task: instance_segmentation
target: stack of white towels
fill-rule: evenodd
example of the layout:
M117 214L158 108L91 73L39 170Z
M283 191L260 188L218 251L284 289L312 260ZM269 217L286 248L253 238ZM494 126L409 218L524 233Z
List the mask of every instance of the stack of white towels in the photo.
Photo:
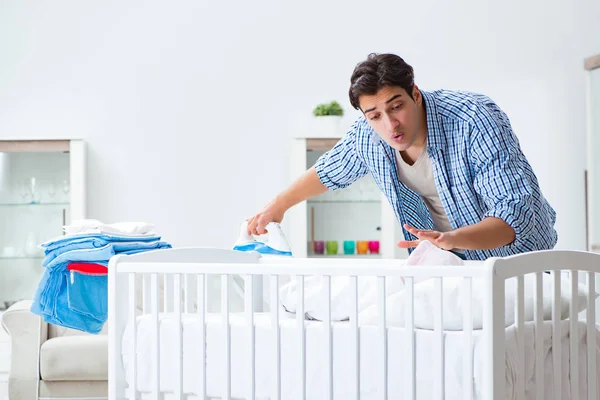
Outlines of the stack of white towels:
M151 236L154 235L154 225L146 222L120 222L109 224L107 224L95 219L83 219L74 221L71 225L63 225L63 232L68 235L79 234L88 234L92 233L105 234L132 235L132 236L143 235Z

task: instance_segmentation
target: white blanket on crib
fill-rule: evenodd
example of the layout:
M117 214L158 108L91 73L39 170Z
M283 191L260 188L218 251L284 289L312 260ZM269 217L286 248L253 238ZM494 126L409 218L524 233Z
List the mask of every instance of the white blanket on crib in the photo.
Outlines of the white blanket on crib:
M304 278L304 306L306 315L310 319L325 320L327 303L326 282L322 276L309 276ZM439 249L428 241L422 241L403 264L399 260L398 267L416 265L464 265L463 261L452 253ZM331 318L335 321L349 320L352 312L352 289L350 277L344 276L331 277ZM359 313L371 306L375 305L378 299L378 286L376 277L357 277L358 308ZM296 311L298 294L296 277L292 277L290 282L280 288L280 302L288 312L295 313ZM386 295L390 296L404 290L404 279L400 277L386 277Z
M464 294L467 289L463 284L463 278L444 278L442 287L443 321L443 330L463 330L464 300ZM434 278L414 282L414 320L416 328L434 329L436 304L440 304ZM378 301L379 297L377 277L358 277L357 282L359 324L379 324ZM386 277L386 321L389 326L404 326L407 298L403 277ZM306 314L309 319L326 320L328 298L325 278L318 276L310 276L305 278L304 305ZM335 321L341 321L353 318L353 294L354 290L349 277L331 277L331 318ZM428 242L422 242L411 255L404 265L464 265L463 261L452 253L441 250ZM490 297L484 280L479 278L472 279L471 302L474 329L483 329L483 307ZM505 327L513 325L515 320L516 284L516 277L506 280L505 291ZM524 321L532 321L534 316L535 275L529 274L524 277ZM296 278L280 288L280 301L286 311L296 313L298 295ZM543 288L543 320L550 320L552 315L553 276L549 274L542 274ZM570 277L564 273L561 277L561 318L568 318L571 299ZM588 291L584 285L579 284L576 300L577 313L586 308ZM598 293L593 293L594 298L598 298ZM403 267L399 264L399 270Z

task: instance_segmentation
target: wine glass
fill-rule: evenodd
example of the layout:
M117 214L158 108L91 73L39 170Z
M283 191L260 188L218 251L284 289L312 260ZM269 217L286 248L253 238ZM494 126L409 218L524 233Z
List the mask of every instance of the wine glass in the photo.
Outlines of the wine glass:
M40 193L35 189L37 188L36 184L37 182L35 177L32 177L28 179L30 191L31 193L31 204L40 203Z
M33 202L33 190L32 190L35 186L35 181L33 181L33 187L32 185L32 181L29 179L24 179L21 183L20 188L20 192L23 202L23 203L27 204Z
M68 200L68 195L70 191L70 185L68 180L64 180L63 183L62 190L65 195L65 200L69 201Z
M48 186L47 194L48 194L51 203L54 199L56 195L56 185L52 182L50 182Z

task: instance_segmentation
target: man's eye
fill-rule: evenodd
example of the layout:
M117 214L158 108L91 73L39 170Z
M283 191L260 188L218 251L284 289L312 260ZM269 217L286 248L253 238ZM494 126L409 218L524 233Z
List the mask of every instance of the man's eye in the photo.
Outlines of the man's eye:
M374 121L375 120L379 119L379 115L373 115L375 116L371 116L369 119Z
M400 104L396 105L391 109L395 111L396 110L400 109L402 105L403 104Z

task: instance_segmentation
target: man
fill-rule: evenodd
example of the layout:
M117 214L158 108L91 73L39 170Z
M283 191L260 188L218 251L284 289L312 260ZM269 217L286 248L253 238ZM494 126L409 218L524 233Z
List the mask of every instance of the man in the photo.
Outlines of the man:
M392 54L371 54L365 61L358 64L352 74L349 94L351 105L363 113L346 135L311 168L256 215L248 220L249 233L262 234L267 223L273 221L280 222L288 208L298 203L327 191L346 187L369 172L393 206L397 218L403 227L405 240L398 242L399 247L413 249L421 240L427 240L466 259L482 260L494 256L500 257L524 252L553 248L557 241L557 234L554 228L556 213L542 195L537 179L521 149L506 115L490 98L479 94L442 90L431 92L421 91L414 83L413 68L401 58Z

